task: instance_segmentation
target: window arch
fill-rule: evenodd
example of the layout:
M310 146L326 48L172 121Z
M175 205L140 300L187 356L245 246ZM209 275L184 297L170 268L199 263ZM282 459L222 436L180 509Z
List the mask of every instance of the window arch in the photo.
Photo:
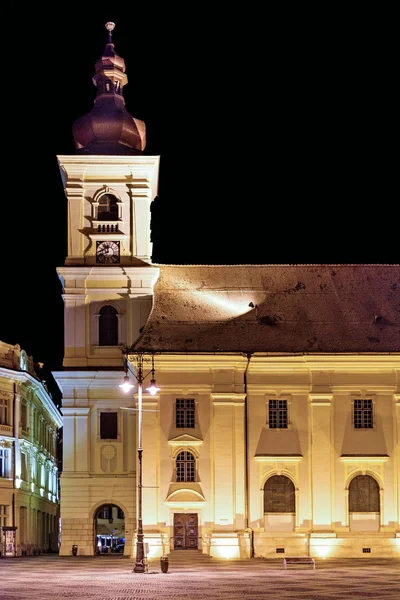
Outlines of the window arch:
M118 345L118 314L116 309L110 305L106 305L101 308L99 312L99 346L114 346Z
M194 482L195 480L196 463L194 455L188 451L181 451L176 458L176 482Z
M104 194L99 198L98 205L98 221L114 221L118 220L118 199L114 195L110 194Z
M295 488L293 482L288 477L281 475L276 475L269 478L264 485L264 513L295 513Z
M351 480L349 487L349 512L380 512L380 495L379 484L374 478L369 475L358 475Z

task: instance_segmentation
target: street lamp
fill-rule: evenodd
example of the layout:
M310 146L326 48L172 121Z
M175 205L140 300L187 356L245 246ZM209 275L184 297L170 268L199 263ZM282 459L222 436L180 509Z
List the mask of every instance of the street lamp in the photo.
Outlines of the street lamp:
M145 562L143 525L142 512L142 460L143 456L142 439L142 388L144 379L151 374L150 384L146 391L153 395L160 391L156 384L154 362L154 354L151 355L151 369L144 375L143 368L143 362L150 359L145 359L143 353L136 353L136 371L133 375L137 381L138 385L138 402L137 406L138 422L138 442L137 446L138 468L137 486L138 490L138 512L136 550L136 557L135 566L132 572L141 573L145 572ZM128 360L125 352L125 375L123 383L120 386L126 394L135 386L131 382L128 373Z

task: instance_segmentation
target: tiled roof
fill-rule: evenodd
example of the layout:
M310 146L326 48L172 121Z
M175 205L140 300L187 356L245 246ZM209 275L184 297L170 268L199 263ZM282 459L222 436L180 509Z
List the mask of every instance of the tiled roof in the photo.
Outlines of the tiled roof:
M244 352L313 353L377 353L400 352L400 265L282 265L188 266L159 265L160 275L155 287L153 309L141 335L131 349L160 352Z

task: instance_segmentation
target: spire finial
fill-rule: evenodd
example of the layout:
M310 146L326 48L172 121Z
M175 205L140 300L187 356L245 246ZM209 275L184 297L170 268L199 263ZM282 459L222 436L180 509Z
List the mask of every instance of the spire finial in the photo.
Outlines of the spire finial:
M109 33L108 36L108 43L112 43L112 32L115 27L115 23L111 22L107 22L105 26Z

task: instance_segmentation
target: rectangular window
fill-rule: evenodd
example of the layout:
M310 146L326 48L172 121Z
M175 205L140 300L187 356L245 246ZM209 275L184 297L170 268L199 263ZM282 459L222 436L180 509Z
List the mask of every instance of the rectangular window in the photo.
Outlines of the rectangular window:
M371 399L358 399L354 401L354 428L373 428L373 405Z
M194 399L176 399L176 428L195 428L195 404Z
M176 426L179 428L194 428L194 400L189 400L185 398L178 398L176 401Z
M288 428L288 411L287 400L283 400L271 399L269 402L269 428Z
M3 448L0 448L0 477L7 477L8 473L8 453L9 451Z
M5 526L7 526L7 506L5 505L0 505L0 527Z
M110 506L106 506L108 507L103 507L99 510L98 517L98 518L102 519L106 519L108 520L112 519L112 507Z
M23 431L27 431L27 408L26 404L21 403L20 409L21 411L20 421L22 428Z
M21 453L21 479L25 481L27 481L27 472L26 455L25 453Z
M9 418L10 414L9 407L9 400L4 398L5 397L0 397L0 424L6 425L10 425Z
M118 416L116 412L101 412L100 415L100 439L118 439Z

